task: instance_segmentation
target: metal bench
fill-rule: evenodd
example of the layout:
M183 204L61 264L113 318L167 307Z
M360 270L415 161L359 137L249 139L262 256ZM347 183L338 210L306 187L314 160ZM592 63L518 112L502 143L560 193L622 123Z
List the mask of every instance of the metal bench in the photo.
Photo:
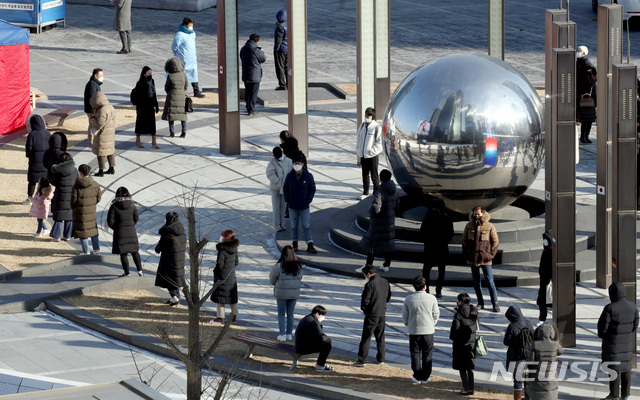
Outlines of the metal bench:
M232 336L232 339L245 343L248 347L248 350L244 358L247 359L251 357L255 346L260 346L269 349L289 354L293 360L290 370L295 369L297 366L298 361L303 355L296 352L295 346L293 344L282 342L272 339L246 333Z
M52 125L57 122L57 126L61 126L66 118L72 114L76 112L76 110L64 108L62 109L58 109L51 112L43 116L45 122L48 127Z

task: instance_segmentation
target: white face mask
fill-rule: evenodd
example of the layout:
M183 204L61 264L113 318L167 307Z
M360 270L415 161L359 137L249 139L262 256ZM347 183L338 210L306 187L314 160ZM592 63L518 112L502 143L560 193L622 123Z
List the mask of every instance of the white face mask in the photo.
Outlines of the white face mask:
M325 317L323 316L319 316L318 318L318 322L321 323L325 320Z
M276 159L280 160L278 161L282 161L284 158L284 156L282 156Z
M293 168L296 172L301 170L302 169L302 165L298 164L294 164L293 167Z
M100 82L103 82L104 78L105 77L100 77L96 79Z
M224 240L223 236L221 236L220 235L219 242L223 242Z
M543 244L546 248L549 244L549 243L547 239L543 239Z
M366 116L365 121L367 124L372 122L372 118L371 117L367 117Z

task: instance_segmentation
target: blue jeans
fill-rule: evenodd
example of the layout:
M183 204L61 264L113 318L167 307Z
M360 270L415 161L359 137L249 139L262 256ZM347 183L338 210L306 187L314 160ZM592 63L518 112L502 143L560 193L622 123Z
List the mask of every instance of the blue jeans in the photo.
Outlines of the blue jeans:
M175 297L179 299L180 297L180 289L178 288L174 289L170 289L168 290L171 297Z
M474 288L478 300L478 304L484 305L484 301L481 289L480 282L480 274L479 269L481 268L484 276L487 282L492 303L498 302L498 298L496 289L493 278L491 265L484 265L477 267L471 265L472 276Z
M292 334L294 322L294 311L297 299L281 299L277 298L278 319L279 329L279 335ZM285 311L286 313L286 330L285 327Z
M40 218L37 218L38 225L36 233L40 233L45 230L47 229L47 227L44 220Z
M89 240L91 240L92 247L94 252L99 252L100 250L99 242L99 238L96 234L96 236L90 238L84 238L80 239L81 244L83 253L89 253Z
M300 220L303 231L305 243L313 242L311 229L310 228L310 209L297 210L289 208L290 219L292 232L292 241L298 241L298 225Z
M54 221L51 231L50 235L52 238L59 239L62 237L66 238L70 238L72 234L72 227L73 225L71 220L66 221Z

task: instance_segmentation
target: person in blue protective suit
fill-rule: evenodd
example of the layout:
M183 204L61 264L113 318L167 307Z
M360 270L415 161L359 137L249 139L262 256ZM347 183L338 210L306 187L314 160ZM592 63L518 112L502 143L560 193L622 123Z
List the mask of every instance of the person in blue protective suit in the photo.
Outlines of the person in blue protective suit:
M196 34L193 29L194 23L191 18L185 17L182 23L179 27L179 31L175 35L171 47L174 56L180 58L183 62L185 66L185 73L194 90L194 96L201 98L206 96L201 91L199 87L198 80L196 42Z

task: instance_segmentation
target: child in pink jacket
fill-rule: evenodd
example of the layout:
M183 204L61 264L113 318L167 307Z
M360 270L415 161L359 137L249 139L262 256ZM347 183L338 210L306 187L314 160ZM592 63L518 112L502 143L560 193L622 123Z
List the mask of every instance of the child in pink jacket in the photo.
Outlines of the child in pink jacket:
M32 203L29 215L37 218L38 224L37 230L35 234L32 235L35 237L41 237L46 235L50 232L47 228L45 222L49 212L51 200L54 194L48 179L43 177L39 179L36 194L32 199Z

